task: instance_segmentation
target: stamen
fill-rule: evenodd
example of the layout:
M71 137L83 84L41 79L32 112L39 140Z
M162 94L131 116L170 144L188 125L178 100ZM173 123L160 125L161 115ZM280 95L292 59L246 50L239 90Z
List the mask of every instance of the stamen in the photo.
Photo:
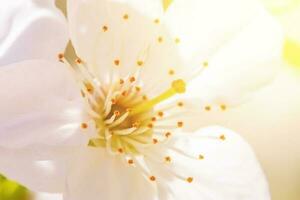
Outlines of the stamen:
M166 162L170 163L171 161L171 157L170 156L166 156L165 159Z
M143 67L144 62L140 60L138 62L137 60L137 65L141 67L142 65Z
M115 61L114 59L114 64L117 66L121 65L120 64L120 60L116 59Z
M199 160L203 160L204 159L204 155L201 154L198 156Z
M177 122L177 127L179 127L179 128L183 127L183 123L184 122L181 121Z
M152 181L155 181L156 179L156 177L155 176L151 176L148 178Z
M64 56L64 54L63 53L59 53L58 56L59 61L62 62L63 62Z
M104 32L107 32L108 30L108 28L105 24L102 28L103 33Z
M125 20L129 19L129 15L128 14L124 14L123 17L124 21Z
M225 104L221 104L223 105L220 105L221 110L225 111L227 108Z
M185 180L189 183L192 183L193 181L193 177L189 177Z
M132 165L134 162L132 159L129 159L128 162L128 164Z
M224 136L223 134L218 137L223 141L226 139L225 134Z
M211 109L211 107L209 106L205 106L205 110L208 111L212 110Z
M88 125L86 123L82 123L81 126L82 129L84 129L88 128Z
M160 20L158 18L154 20L154 23L159 24L160 22Z
M177 94L179 94L184 93L186 89L186 85L184 81L181 79L179 79L172 82L171 88L164 92L160 95L148 101L137 106L132 108L132 112L130 114L132 115L137 114L141 112L149 110L156 105L169 98Z
M168 73L170 74L168 75L174 75L175 73L176 72L172 69L170 69Z

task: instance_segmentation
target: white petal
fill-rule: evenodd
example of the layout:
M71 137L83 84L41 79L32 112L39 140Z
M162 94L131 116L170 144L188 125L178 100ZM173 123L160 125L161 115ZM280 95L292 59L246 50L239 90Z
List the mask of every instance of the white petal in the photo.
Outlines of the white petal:
M42 193L38 193L34 195L34 197L35 195L34 200L62 200L63 198L61 194L56 194Z
M70 155L72 155L73 150L59 150L55 147L44 147L40 146L39 148L28 148L16 149L0 148L0 171L4 174L11 179L15 180L28 188L33 191L50 192L63 192L64 187L66 163L66 159L68 159Z
M67 181L67 191L65 195L66 200L80 200L84 199L93 200L103 199L108 200L121 200L126 199L135 200L139 200L143 199L148 200L153 200L155 194L154 191L154 186L141 175L137 169L129 165L126 161L122 161L119 156L110 156L105 149L96 149L86 148L79 154L77 159L73 162L72 166L69 170L69 173Z
M61 12L55 7L55 1L51 0L40 1L30 0L23 0L5 1L1 0L0 16L0 65L6 65L11 63L29 59L49 59L53 60L57 58L57 53L63 51L67 43L68 39L67 27L65 18Z
M194 133L184 133L176 138L169 144L169 148L164 155L159 156L169 155L172 159L171 163L160 166L157 164L151 166L162 179L173 177L174 181L161 180L163 184L167 184L171 193L162 199L171 199L175 200L188 199L214 199L237 200L241 199L248 200L266 200L270 199L267 182L258 162L253 152L247 143L239 136L230 130L219 127L209 127ZM189 177L193 177L193 181L189 183L185 180ZM182 151L191 157L178 153L178 150ZM224 141L219 137L224 134ZM204 156L201 160L198 155ZM171 149L176 148L177 152ZM182 177L180 180L176 176Z
M103 82L107 82L111 76L118 74L122 78L133 75L140 70L140 75L137 79L141 81L141 84L146 85L146 89L150 91L146 95L151 95L153 89L162 90L170 86L170 81L174 80L179 73L183 70L176 46L175 38L170 37L164 26L161 16L163 10L162 5L160 0L142 1L138 0L128 1L122 1L93 0L89 1L69 1L68 9L70 26L71 37L77 54L88 63L89 67L93 68ZM170 70L174 70L175 76L168 75ZM116 60L120 61L118 65L113 62ZM143 61L140 67L137 61ZM150 87L156 86L156 89ZM154 21L157 19L161 21Z
M184 1L178 0L170 8L168 14L169 23L171 31L183 39L180 48L181 54L187 63L199 65L201 68L203 62L207 62L208 66L204 70L201 75L189 85L189 91L203 100L218 104L223 103L227 103L234 104L240 101L243 96L270 80L277 68L281 54L282 40L282 34L280 26L266 12L256 1L241 1L237 0L223 1L218 0L208 1L193 1L195 0Z
M82 111L83 107L81 101L80 92L68 68L60 63L54 63L46 61L26 61L21 63L6 66L1 68L0 73L0 84L2 88L0 91L1 100L0 98L0 146L14 148L18 148L34 144L49 144L66 143L76 145L86 142L84 134L80 133L80 126L83 118Z

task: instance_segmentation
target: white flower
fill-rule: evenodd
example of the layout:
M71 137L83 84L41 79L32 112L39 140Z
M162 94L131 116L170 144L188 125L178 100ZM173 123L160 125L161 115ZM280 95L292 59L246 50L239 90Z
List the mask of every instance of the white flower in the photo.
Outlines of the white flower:
M199 121L194 120L203 111L214 109L225 111L241 94L245 95L269 76L270 71L280 54L281 42L281 32L277 25L255 1L230 0L226 1L176 0L164 15L160 0L88 0L74 0L68 2L68 16L71 39L79 57L74 64L69 64L61 53L58 58L65 64L39 60L27 61L3 67L0 72L0 83L4 86L0 92L1 99L0 110L0 170L38 191L63 193L66 200L99 199L111 200L170 199L239 199L256 200L269 199L268 187L263 173L251 149L238 135L227 129L216 126L191 131ZM36 166L44 166L48 168L49 175L41 177ZM190 80L197 77L202 85L186 87ZM193 98L200 95L200 99Z
M12 1L0 0L1 5L0 10L0 65L4 65L28 59L56 59L55 52L64 50L68 37L67 32L66 21L62 13L54 6L54 0L16 0Z

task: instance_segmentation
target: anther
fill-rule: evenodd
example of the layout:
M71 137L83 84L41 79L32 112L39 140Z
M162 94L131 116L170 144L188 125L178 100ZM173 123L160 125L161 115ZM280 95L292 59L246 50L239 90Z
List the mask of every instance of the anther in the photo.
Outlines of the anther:
M88 127L87 123L81 123L81 128L84 129L88 128Z
M147 100L148 100L147 96L145 95L144 94L142 98L144 98L142 99L146 101Z
M183 123L184 124L182 121L178 121L180 122L177 122L177 127L179 127L179 128L183 127Z
M135 87L136 91L137 92L138 92L142 89L138 86Z
M114 106L117 102L116 99L111 99L111 102Z
M160 20L158 18L154 20L154 23L159 24L160 22Z
M151 176L149 177L150 181L155 181L156 179L156 177L155 176Z
M151 121L155 122L157 120L156 117L152 117L151 120Z
M220 140L224 141L226 139L225 134L224 136L223 134L219 136Z
M123 91L121 94L123 95L121 96L126 96L127 95L127 91Z
M137 60L137 65L139 66L143 66L144 62L139 60L138 62Z
M225 104L221 104L223 105L220 105L221 110L225 111L227 108Z
M151 123L150 123L146 126L149 128L153 128L153 124Z
M120 117L120 112L118 111L114 111L114 115L118 117L119 115Z
M74 61L78 64L81 64L82 62L83 61L79 58L78 58Z
M129 78L131 79L129 79L131 83L135 82L136 80L137 79L133 76L131 77Z
M59 53L58 56L59 61L62 62L63 62L64 56L64 54L63 53Z
M157 41L160 43L164 42L163 41L163 37L161 36L157 38Z
M205 110L208 111L212 110L211 109L211 107L209 106L205 106Z
M134 162L132 159L129 159L128 162L128 164L132 165Z
M102 28L103 33L104 32L107 32L108 31L108 27L104 25Z
M203 160L204 158L204 157L201 153L198 157L199 160Z
M165 159L166 162L171 162L171 157L170 156L166 156Z
M122 79L120 79L119 82L120 84L124 84L124 80Z
M182 107L184 105L183 102L179 102L176 104L180 107Z
M114 59L114 64L117 66L121 65L120 64L120 60L116 59L115 61Z
M122 148L119 148L118 151L121 155L124 151Z
M180 43L180 38L175 38L175 43L178 44Z
M208 63L209 62L205 61L202 63L203 67L208 67Z
M153 138L152 142L154 143L152 144L157 144L158 142L159 141L155 138Z
M175 73L175 71L171 69L170 69L168 73L170 74L168 75L174 75Z
M128 14L124 14L123 17L124 20L126 20L130 17L129 16Z
M93 85L90 83L88 82L83 84L85 85L87 91L90 93L93 93L94 89Z
M159 117L163 117L164 113L161 111L159 111L158 114Z
M189 183L192 183L193 181L193 177L189 177L185 180Z
M167 132L166 134L165 132L165 137L167 138L171 137L171 132Z

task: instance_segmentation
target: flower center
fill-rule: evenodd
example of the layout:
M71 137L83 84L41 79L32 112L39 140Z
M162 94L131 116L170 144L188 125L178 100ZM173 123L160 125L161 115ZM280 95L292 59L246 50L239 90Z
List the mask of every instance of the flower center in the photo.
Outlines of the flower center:
M88 69L82 61L77 58L75 67L71 65L61 55L60 60L71 66L74 70L74 73L81 87L81 93L86 103L89 120L81 125L82 129L87 129L90 125L94 125L96 130L96 136L90 139L88 145L92 147L100 147L105 148L112 153L122 153L135 155L142 154L141 150L145 147L161 142L171 136L170 130L183 127L183 122L170 120L172 124L165 124L160 126L156 126L156 122L163 121L164 111L157 111L156 106L162 102L174 96L185 92L185 82L181 79L174 80L171 84L170 88L153 98L149 99L139 85L144 83L138 81L138 77L131 76L124 79L120 79L112 81L108 84L101 83ZM184 102L179 102L174 105L169 105L167 110L173 107L182 107Z
M154 106L171 97L179 93L185 92L185 82L181 79L173 81L171 87L160 95L148 100L145 94L141 90L141 88L137 86L130 80L126 82L122 80L104 88L105 97L103 100L99 99L95 102L99 105L98 108L92 105L92 109L101 117L92 117L96 125L99 138L91 139L89 145L96 147L105 147L112 152L136 154L139 154L139 147L152 144L157 141L154 137L153 124L156 120L154 110Z

